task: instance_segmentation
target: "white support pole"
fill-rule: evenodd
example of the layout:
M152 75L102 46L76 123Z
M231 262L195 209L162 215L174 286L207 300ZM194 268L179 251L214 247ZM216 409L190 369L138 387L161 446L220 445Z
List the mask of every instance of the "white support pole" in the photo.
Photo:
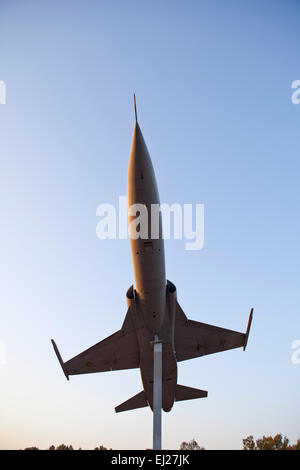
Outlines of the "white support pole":
M154 350L154 355L153 392L153 450L161 450L161 434L162 428L161 424L162 396L162 342L158 340L158 336L155 336L155 341L153 342Z

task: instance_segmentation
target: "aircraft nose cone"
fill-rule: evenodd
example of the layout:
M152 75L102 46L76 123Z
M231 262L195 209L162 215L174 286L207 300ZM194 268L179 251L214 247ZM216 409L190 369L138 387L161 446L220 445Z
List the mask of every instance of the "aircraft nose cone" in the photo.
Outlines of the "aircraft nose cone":
M154 171L150 156L142 133L139 125L136 121L134 130L131 148L129 162L127 183L128 205L139 203L146 203L151 201L153 203L159 203L159 198L157 185Z
M144 138L139 125L136 121L134 130L131 148L130 154L130 158L129 167L136 167L136 169L142 169L147 172L153 173L153 168L151 160Z

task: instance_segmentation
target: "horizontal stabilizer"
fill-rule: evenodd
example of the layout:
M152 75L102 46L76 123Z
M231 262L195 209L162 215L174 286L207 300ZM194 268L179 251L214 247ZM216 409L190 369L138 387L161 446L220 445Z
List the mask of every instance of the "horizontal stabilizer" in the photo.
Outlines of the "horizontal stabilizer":
M115 410L117 413L119 412L131 410L139 408L148 406L148 402L146 398L146 395L144 391L142 391L116 407Z
M203 398L207 397L208 393L207 391L202 390L190 387L179 385L177 384L176 386L175 401L180 401L199 398Z

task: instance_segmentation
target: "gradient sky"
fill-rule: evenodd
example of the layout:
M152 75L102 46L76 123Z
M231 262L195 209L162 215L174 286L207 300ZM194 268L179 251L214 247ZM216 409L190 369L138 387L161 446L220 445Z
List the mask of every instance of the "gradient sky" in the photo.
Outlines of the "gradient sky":
M125 195L128 159L134 123L132 92L136 92L139 120L154 165L162 203L201 203L205 205L205 241L202 251L186 251L182 240L165 241L167 276L177 287L179 301L188 318L244 332L250 307L254 307L254 319L246 353L240 349L179 363L179 383L208 390L208 398L175 404L170 414L163 413L163 448L178 448L182 441L194 438L207 449L242 448L242 439L251 433L255 438L280 432L294 442L300 437L299 384L300 367L291 362L293 340L300 339L299 238L299 153L300 105L291 104L292 82L299 79L300 1L215 1L25 1L4 0L0 1L0 78L7 86L6 105L0 105L1 184L0 339L6 348L6 364L0 364L0 449L12 449L35 445L42 448L62 442L90 449L101 443L114 449L149 448L152 444L152 414L148 408L115 415L114 407L142 389L139 370L77 376L66 382L49 340L55 338L65 361L120 328L126 312L125 293L134 280L128 239L100 241L96 236L96 209L101 202L117 204L119 195Z

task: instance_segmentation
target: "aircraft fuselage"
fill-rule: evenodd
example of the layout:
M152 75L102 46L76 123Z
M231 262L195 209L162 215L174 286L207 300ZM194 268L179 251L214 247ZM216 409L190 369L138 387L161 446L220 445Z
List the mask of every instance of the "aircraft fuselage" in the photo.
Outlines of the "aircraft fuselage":
M135 320L140 353L140 367L144 390L151 408L153 400L153 350L152 343L156 334L163 343L163 381L162 406L165 411L169 411L173 405L177 380L177 367L173 341L174 335L172 331L174 325L172 320L174 313L172 306L168 305L168 298L169 289L167 285L165 270L164 241L162 235L161 215L153 215L160 202L156 179L152 163L139 126L136 121L129 161L127 188L127 199L129 228L133 222L135 230L141 232L138 238L130 236L130 241L135 283L135 288L130 295L134 295ZM140 225L135 224L136 217L139 217Z

